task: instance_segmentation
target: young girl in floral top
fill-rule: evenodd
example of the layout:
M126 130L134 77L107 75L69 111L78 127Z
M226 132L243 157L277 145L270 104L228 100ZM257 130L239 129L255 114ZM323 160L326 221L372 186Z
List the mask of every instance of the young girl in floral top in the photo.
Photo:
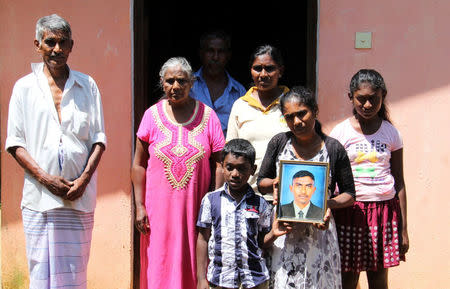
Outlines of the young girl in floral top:
M388 268L399 265L409 247L406 216L406 194L403 176L402 151L403 146L401 136L389 119L386 107L384 102L387 94L386 86L382 77L376 70L364 69L356 73L351 80L349 98L353 105L353 116L339 124L331 131L331 136L339 140L344 146L351 162L356 191L356 201L352 207L334 211L338 233L341 257L343 288L356 288L360 271L367 271L367 277L369 284L369 288L388 288Z

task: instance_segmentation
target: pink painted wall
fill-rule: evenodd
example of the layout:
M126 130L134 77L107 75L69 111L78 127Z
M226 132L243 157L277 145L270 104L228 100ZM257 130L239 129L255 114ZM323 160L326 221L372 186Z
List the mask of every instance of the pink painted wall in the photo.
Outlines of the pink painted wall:
M450 40L448 31L450 24L448 17L450 2L443 0L432 1L410 0L388 1L351 0L329 1L321 0L320 4L318 62L318 91L320 118L328 132L338 122L351 115L351 108L347 98L349 80L359 68L374 68L382 74L387 84L388 90L387 100L393 122L403 135L405 177L408 199L408 220L410 243L411 247L406 262L390 271L390 288L448 288L450 281L450 232L448 228L450 216L450 211L446 207L450 200L447 180L449 176L450 136L448 126L450 122L450 79L449 62ZM361 50L354 48L355 32L373 32L372 49ZM367 288L365 283L361 281L361 288Z
M90 260L88 268L88 288L118 288L122 289L131 288L132 264L131 204L130 197L131 186L129 176L131 160L132 106L131 67L132 60L131 49L130 1L109 1L91 0L69 1L52 1L0 0L0 34L3 40L0 44L0 77L1 123L1 144L2 242L2 279L4 288L27 288L28 281L24 237L20 212L20 203L23 180L22 170L4 150L8 104L12 88L16 80L30 72L30 63L41 61L33 46L35 23L40 16L57 13L68 20L72 27L75 44L69 62L71 68L91 75L96 80L102 95L108 145L98 170L98 198Z

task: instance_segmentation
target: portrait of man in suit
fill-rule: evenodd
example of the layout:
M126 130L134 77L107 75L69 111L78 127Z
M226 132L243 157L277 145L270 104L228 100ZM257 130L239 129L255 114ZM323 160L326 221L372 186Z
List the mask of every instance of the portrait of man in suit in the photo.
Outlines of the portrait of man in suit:
M323 209L315 205L310 201L312 197L316 190L315 182L315 178L313 174L306 170L300 170L294 174L292 178L292 182L289 186L289 189L293 196L294 200L287 204L282 205L280 209L280 213L281 217L286 217L300 219L322 219L324 214Z

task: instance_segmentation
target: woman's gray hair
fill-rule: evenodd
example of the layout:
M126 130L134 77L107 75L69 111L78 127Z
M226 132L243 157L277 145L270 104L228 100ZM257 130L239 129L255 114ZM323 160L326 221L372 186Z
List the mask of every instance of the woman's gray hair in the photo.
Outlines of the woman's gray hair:
M171 68L175 67L179 67L187 74L188 78L192 80L194 79L192 67L191 66L187 59L183 57L173 57L169 59L162 65L162 66L159 73L160 78L160 82L161 88L163 82L164 76L168 69Z
M45 16L43 17L38 20L36 24L36 40L38 40L40 44L42 39L42 38L45 32L61 32L68 36L71 40L71 28L69 23L64 19L63 18L56 14L51 14L53 15Z

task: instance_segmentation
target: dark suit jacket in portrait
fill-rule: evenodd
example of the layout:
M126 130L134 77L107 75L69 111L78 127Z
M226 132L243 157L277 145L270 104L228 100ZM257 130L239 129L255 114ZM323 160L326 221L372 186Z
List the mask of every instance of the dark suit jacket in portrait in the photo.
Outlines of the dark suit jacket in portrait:
M317 206L310 202L310 206L307 213L305 218L308 219L322 219L323 217L323 209ZM298 216L295 216L294 203L292 202L281 206L280 215L281 213L280 217L298 218Z

